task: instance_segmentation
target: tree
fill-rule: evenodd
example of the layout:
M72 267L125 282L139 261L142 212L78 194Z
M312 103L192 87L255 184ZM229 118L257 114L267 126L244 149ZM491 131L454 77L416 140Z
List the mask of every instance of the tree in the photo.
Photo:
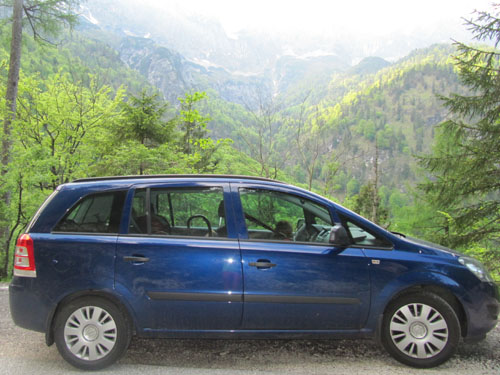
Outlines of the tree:
M363 216L371 218L370 220L380 225L387 226L387 222L389 215L388 208L381 204L378 190L375 186L375 182L371 181L361 187L359 194L355 195L353 198L353 210Z
M14 134L21 147L18 158L23 157L25 166L36 172L41 177L37 185L43 190L53 190L60 184L68 182L77 177L86 176L89 165L96 162L99 139L107 137L106 128L119 114L119 106L123 97L123 91L119 90L114 96L108 86L99 86L92 77L88 87L78 81L74 82L68 73L60 73L52 76L42 82L35 78L26 79L24 91L19 97L18 118L15 123Z
M73 10L80 0L0 0L0 6L12 6L12 34L8 77L5 97L6 112L3 118L3 127L1 157L1 169L0 174L4 182L11 157L11 135L12 125L15 120L21 57L23 17L26 18L35 39L44 41L48 37L56 35L62 25L74 25L77 17ZM4 207L0 211L0 237L6 241L4 246L7 250L10 242L9 217L6 215L11 198L10 190L4 186L0 186L1 194Z
M247 146L249 155L260 163L260 175L267 178L277 178L279 168L283 167L288 156L289 149L289 145L285 145L285 152L280 152L280 148L282 142L286 142L282 134L282 130L284 123L280 115L281 104L277 101L276 97L266 95L258 90L255 97L257 103L253 105L246 104L246 109L251 113L253 120L251 124L247 124L247 127L239 129L239 135Z
M312 190L313 181L316 172L318 172L319 157L326 147L326 130L325 119L319 106L316 106L314 114L306 119L306 106L307 95L303 100L297 117L291 117L289 121L296 131L295 141L299 157L298 162L307 173L307 178L308 190Z
M121 139L134 139L144 145L157 145L171 140L174 125L173 121L165 121L164 116L168 108L168 103L160 100L159 95L155 93L148 95L146 90L142 90L139 96L130 95L127 102L122 103L123 111L123 121L118 125L116 129Z
M191 94L187 92L184 97L179 99L181 106L179 120L179 129L181 132L180 146L183 151L191 160L190 162L197 173L211 172L216 168L217 160L214 160L214 155L221 144L229 141L224 139L214 142L208 135L207 123L211 118L203 115L196 109L200 101L206 99L207 96L205 92L195 92Z
M9 263L9 245L17 230L23 228L35 210L49 193L59 185L75 178L88 176L89 166L96 162L99 152L99 140L107 138L106 127L119 113L118 107L122 100L122 91L113 96L107 86L98 86L91 77L88 87L79 81L74 82L69 74L54 74L43 82L37 77L24 77L19 90L16 121L12 124L12 156L9 162L9 167L2 180L3 188L12 192L10 205L4 208L8 231L6 235L3 263L0 270L2 277L6 276Z
M175 125L174 120L165 121L164 116L168 108L168 103L160 100L157 93L149 95L144 89L138 97L130 95L128 102L122 103L122 118L112 130L115 139L118 143L113 148L119 151L127 151L121 155L127 165L137 165L138 170L134 171L127 171L128 173L143 175L146 169L151 167L150 162L155 162L151 158L159 146L172 141L174 128ZM145 156L137 158L138 154L142 154ZM130 152L132 147L136 151ZM114 156L121 157L115 153ZM127 156L133 158L128 160Z
M181 106L179 123L179 127L182 133L182 141L181 141L183 150L186 154L191 155L196 151L196 143L198 140L206 137L208 132L206 125L210 118L206 116L201 115L196 108L197 103L206 98L206 92L195 92L192 94L186 93L184 98L179 98Z
M81 1L78 0L1 0L0 6L7 6L11 5L13 9L12 16L12 32L9 69L6 94L6 103L7 111L3 123L3 132L1 156L2 166L2 177L6 172L10 158L11 136L11 127L16 115L16 107L21 57L23 17L27 19L29 25L35 39L47 41L46 37L55 36L59 30L61 25L65 24L71 26L75 24L77 17L74 11L75 6ZM10 200L10 195L7 191L3 196L7 204Z
M476 12L476 19L466 21L477 41L493 41L495 48L471 46L457 42L458 54L454 57L461 81L470 90L468 95L455 94L442 98L446 107L450 110L451 118L440 125L437 131L437 139L432 154L421 157L419 162L431 173L431 179L420 186L437 210L446 213L441 234L442 241L452 246L469 244L486 239L499 239L500 227L500 52L497 48L500 42L500 30L499 5L493 8L495 13L483 12Z
M5 253L4 266L0 276L3 277L7 276L7 266L9 261L8 252L11 239L10 222L10 218L8 214L11 197L10 189L5 185L6 176L10 160L11 138L11 129L12 123L15 119L20 65L22 32L22 14L23 0L15 0L13 7L13 21L10 59L7 86L5 97L6 112L3 121L3 127L1 157L1 172L2 186L0 186L3 205L0 210L0 237L3 241L1 246L5 246Z

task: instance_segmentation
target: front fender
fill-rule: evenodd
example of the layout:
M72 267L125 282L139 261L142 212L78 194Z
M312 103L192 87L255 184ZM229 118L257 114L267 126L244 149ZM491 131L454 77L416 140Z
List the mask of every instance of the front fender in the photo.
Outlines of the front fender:
M443 289L455 296L462 305L464 302L464 298L467 294L463 287L453 279L441 273L436 272L422 271L410 272L400 275L379 289L374 285L372 285L372 303L366 327L375 330L382 320L383 315L387 305L399 295L403 294L407 291L414 290L418 290L418 288L427 288L431 287ZM467 320L470 317L466 316Z

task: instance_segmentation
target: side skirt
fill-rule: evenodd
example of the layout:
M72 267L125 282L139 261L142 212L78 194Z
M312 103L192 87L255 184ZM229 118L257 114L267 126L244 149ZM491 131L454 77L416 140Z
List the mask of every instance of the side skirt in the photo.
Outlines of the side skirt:
M195 331L191 330L160 330L146 329L137 333L137 336L148 338L164 338L187 339L348 339L363 338L372 339L375 335L375 331L366 329L358 330L303 330L299 331L295 330L199 330Z

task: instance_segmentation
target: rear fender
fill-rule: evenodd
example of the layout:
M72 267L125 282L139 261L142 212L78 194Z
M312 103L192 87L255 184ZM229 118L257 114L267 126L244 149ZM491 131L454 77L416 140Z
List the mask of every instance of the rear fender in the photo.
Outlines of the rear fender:
M125 317L130 328L132 334L135 334L136 330L134 316L131 308L128 304L125 299L108 290L94 290L90 289L76 292L68 295L63 298L57 303L48 316L46 324L45 335L45 339L47 346L51 346L54 342L54 325L57 314L64 305L72 301L82 297L99 297L113 302L121 310Z

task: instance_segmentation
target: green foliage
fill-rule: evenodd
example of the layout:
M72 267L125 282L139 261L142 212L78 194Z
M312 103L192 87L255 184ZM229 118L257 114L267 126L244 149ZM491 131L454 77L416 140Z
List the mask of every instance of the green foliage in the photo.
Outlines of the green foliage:
M207 136L207 123L210 119L209 117L201 115L195 105L200 101L206 98L206 93L202 92L195 92L192 94L186 93L184 98L179 98L181 105L180 116L179 120L180 124L179 126L183 134L182 143L183 150L186 154L191 155L195 153L196 151L197 142Z
M69 74L59 73L50 77L42 82L35 77L25 78L23 88L18 97L18 113L14 131L15 139L18 139L18 156L26 159L22 163L45 177L38 183L42 188L54 189L58 185L78 177L86 175L87 168L94 162L95 152L92 147L94 139L98 139L102 134L102 129L110 124L119 113L118 106L122 99L123 91L119 91L113 96L108 86L98 86L91 76L88 88L79 82L74 82Z
M120 103L120 113L116 120L107 124L108 136L101 139L98 149L101 150L99 160L93 168L95 174L125 174L129 175L159 173L169 173L179 169L184 170L188 163L179 155L173 142L175 136L174 131L174 119L166 120L164 116L169 106L160 99L156 93L150 95L144 90L137 96L129 95L127 102Z
M380 225L387 226L389 214L388 208L381 202L381 196L380 192L376 190L372 182L361 187L359 193L351 198L350 205L354 211ZM377 193L378 197L375 197Z
M358 181L353 177L354 178L351 178L347 184L346 189L347 194L350 196L358 194L360 191L360 185Z
M181 133L180 147L184 153L190 158L190 162L194 170L198 173L214 172L219 161L214 157L218 148L225 143L231 142L227 139L222 139L215 141L208 136L207 123L211 118L200 113L197 107L200 102L208 97L205 92L195 92L193 93L186 93L184 98L179 98L180 104L180 115L178 119L178 126Z
M453 94L443 98L445 105L454 116L441 124L438 130L432 154L421 158L421 164L431 173L432 178L421 184L421 188L427 195L427 199L440 210L449 214L454 226L453 233L448 229L449 225L443 227L440 235L443 241L453 246L470 244L484 239L499 240L500 231L500 107L498 99L500 95L499 63L500 51L489 48L473 47L458 43L458 54L455 58L461 80L470 90L470 94L466 95ZM475 23L469 22L477 39L492 38L498 43L500 36L498 25L493 33L491 27L500 23L498 16L480 12Z
M374 143L379 147L381 176L380 184L391 188L398 187L402 189L400 181L416 182L418 178L415 173L415 161L412 155L428 150L434 136L432 126L445 118L446 114L440 101L436 96L437 92L462 91L452 63L449 58L454 49L448 46L438 45L426 49L417 51L408 57L380 70L375 74L356 76L336 75L331 82L329 95L322 103L327 131L324 137L325 147L319 157L320 163L324 163L332 149L338 157L337 188L335 194L342 197L346 196L347 182L354 177L362 183L370 180L371 170L369 160L373 158ZM321 184L321 174L314 183ZM347 181L341 178L345 173Z
M133 140L147 146L151 146L160 144L171 141L173 129L174 125L172 121L164 121L162 118L167 110L167 104L159 100L159 95L155 93L149 96L144 89L138 97L131 95L128 97L129 101L122 104L123 110L123 118L114 129L118 137L121 141L126 140Z
M63 27L72 27L76 24L78 17L77 9L82 0L23 0L24 17L28 20L25 23L35 39L47 41L51 38L58 37L60 32ZM8 7L12 7L13 0L0 0L0 6Z

